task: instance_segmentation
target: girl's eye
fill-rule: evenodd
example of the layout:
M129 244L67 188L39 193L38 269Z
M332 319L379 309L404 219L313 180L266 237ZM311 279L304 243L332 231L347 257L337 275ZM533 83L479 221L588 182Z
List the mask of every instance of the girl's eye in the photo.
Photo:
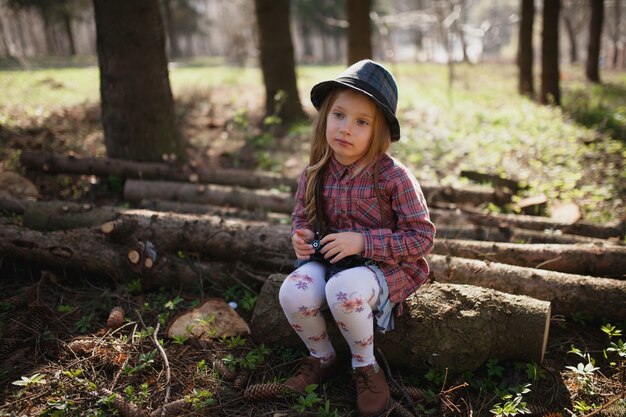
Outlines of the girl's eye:
M362 119L358 119L360 120L357 120L357 124L360 126L367 126L369 124L368 121Z
M343 114L339 112L333 112L333 116L337 118L339 118L343 117Z

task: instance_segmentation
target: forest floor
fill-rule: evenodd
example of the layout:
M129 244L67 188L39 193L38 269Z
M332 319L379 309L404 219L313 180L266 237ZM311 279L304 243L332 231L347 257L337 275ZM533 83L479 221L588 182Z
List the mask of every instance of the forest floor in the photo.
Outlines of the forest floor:
M287 395L263 401L244 398L243 392L250 384L280 382L288 375L304 352L277 346L264 346L245 336L217 338L210 341L166 339L163 332L170 320L211 296L238 303L237 312L249 322L259 288L235 285L219 293L209 288L188 289L166 288L144 292L138 279L122 285L71 271L55 270L0 259L0 416L51 416L162 415L160 407L169 402L186 410L177 412L165 410L165 415L238 416L356 416L354 391L348 371L308 396ZM502 362L493 357L477 371L454 376L442 370L426 369L420 374L392 368L389 375L402 386L419 388L411 414L395 415L472 416L510 415L557 416L626 416L626 349L622 341L626 324L576 315L571 317L553 316L545 359L542 364ZM242 75L244 82L199 89L177 85L174 71L178 124L188 142L188 156L204 166L248 168L277 171L294 178L305 165L309 133L305 124L284 131L259 129L263 91L254 76ZM517 135L527 148L518 148L515 167L506 166L517 141L497 155L482 155L474 161L475 167L501 165L517 171L537 192L548 192L543 183L557 184L559 198L576 198L587 217L600 222L617 219L625 208L624 143L626 100L617 94L623 109L605 119L602 129L571 130L568 126L557 129L550 159L563 159L555 165L544 164L538 171L546 177L534 180L533 162L545 157L546 146L528 142L527 133ZM120 179L25 172L19 165L19 152L30 148L65 155L104 157L105 153L98 104L90 101L52 106L38 105L25 98L22 106L18 102L0 105L0 169L20 172L36 185L43 200L66 200L101 205L123 205ZM431 138L428 144L405 143L397 152L407 157L409 166L422 166L425 178L445 183L455 182L459 172L446 172L475 150L468 146L455 156L449 154L457 146L450 138L464 133L452 130L433 108L418 101L402 107L407 133ZM564 173L580 167L565 159L570 134L596 151L581 157L592 175L571 179ZM31 79L31 85L46 91L67 90L69 82L46 73ZM522 124L516 116L484 110L477 124ZM126 310L124 325L115 331L107 327L110 312L118 305ZM608 88L626 92L626 79L620 75ZM546 110L541 109L525 117L536 123ZM19 217L3 216L2 224L19 224ZM306 73L304 85L309 89L311 74ZM468 136L482 135L466 126ZM498 133L489 130L492 140L498 140ZM315 77L335 73L325 69ZM428 161L429 156L441 162L439 166ZM470 97L472 88L461 88ZM580 95L572 83L570 92ZM450 103L445 111L456 111Z

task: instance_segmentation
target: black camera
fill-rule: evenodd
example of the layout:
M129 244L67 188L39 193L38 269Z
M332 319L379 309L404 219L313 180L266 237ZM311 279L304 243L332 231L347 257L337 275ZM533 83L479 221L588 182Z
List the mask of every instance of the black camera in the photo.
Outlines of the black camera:
M337 268L344 269L359 266L365 265L367 260L357 255L352 255L345 258L333 264L331 264L330 260L325 258L321 251L323 246L320 241L324 237L317 233L316 232L314 240L311 243L315 252L314 254L310 255L310 260L319 262L327 266L333 266Z
M322 237L317 233L316 232L315 237L315 238L311 243L312 246L315 251L315 253L310 256L310 259L316 261L324 263L328 263L328 262L324 257L324 256L321 252L322 245L320 241Z

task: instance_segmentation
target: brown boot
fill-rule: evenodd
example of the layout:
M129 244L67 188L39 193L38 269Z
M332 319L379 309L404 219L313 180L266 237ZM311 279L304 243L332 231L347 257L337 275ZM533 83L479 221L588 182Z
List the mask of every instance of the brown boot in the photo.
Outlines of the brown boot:
M357 409L361 417L377 417L386 415L392 409L392 402L389 390L384 373L377 364L354 369L353 374L356 381L357 397Z
M310 356L301 361L294 375L287 379L283 385L290 389L304 395L306 387L312 384L320 385L335 375L338 370L338 359L336 355L322 366L320 359Z

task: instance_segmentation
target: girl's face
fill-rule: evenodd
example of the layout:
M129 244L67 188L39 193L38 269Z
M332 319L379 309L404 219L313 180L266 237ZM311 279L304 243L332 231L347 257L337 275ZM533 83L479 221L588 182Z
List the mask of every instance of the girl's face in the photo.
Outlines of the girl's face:
M372 138L376 107L375 103L366 96L353 90L342 90L328 111L326 123L326 140L331 149L337 161L343 165L351 165L365 155Z

